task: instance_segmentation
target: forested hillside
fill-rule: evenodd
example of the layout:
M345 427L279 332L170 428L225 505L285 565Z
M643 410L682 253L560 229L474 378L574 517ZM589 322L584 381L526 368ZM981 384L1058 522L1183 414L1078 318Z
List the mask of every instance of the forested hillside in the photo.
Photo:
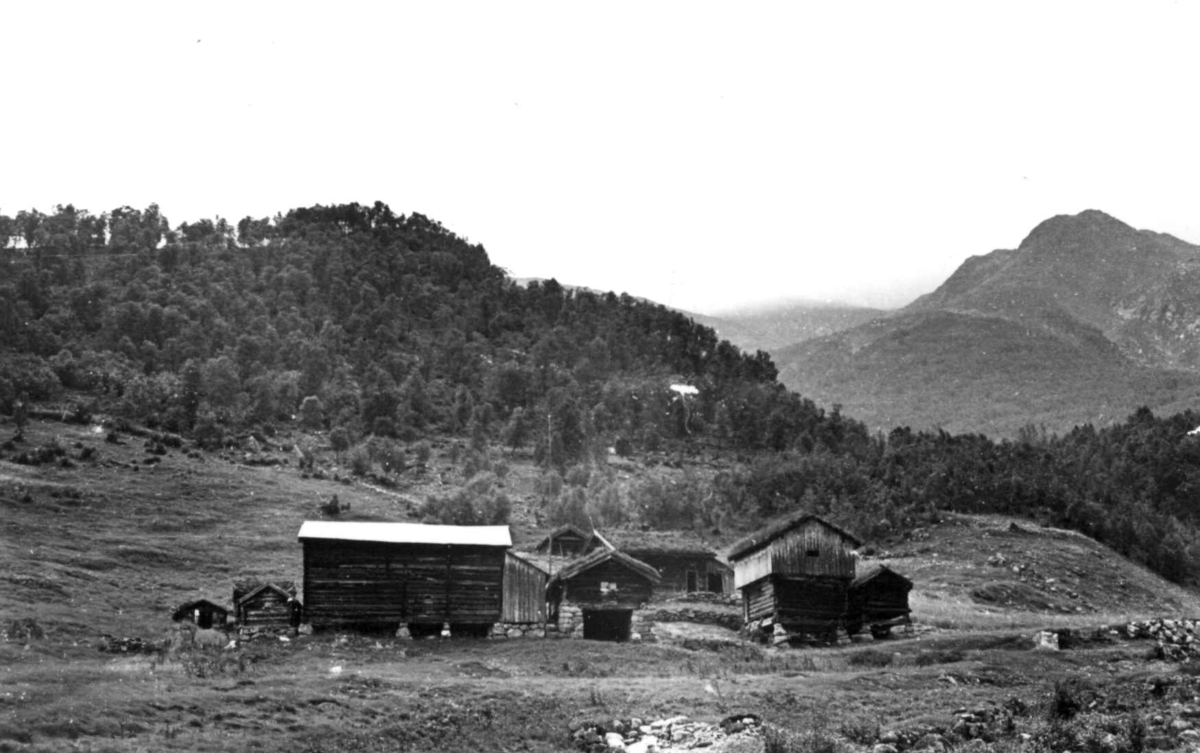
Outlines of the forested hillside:
M55 398L63 388L86 391L93 406L155 427L207 436L298 419L311 427L332 430L352 441L367 435L412 440L430 432L463 432L515 446L533 443L550 462L563 467L622 440L632 446L654 446L665 437L712 436L746 449L819 441L824 412L775 384L776 369L764 353L746 355L679 313L625 296L566 290L553 280L521 287L505 278L483 250L421 215L399 216L380 203L297 209L270 220L245 218L234 227L223 220L184 223L173 231L154 206L94 215L67 205L49 216L30 210L0 219L0 235L9 239L0 258L0 343L7 355L0 379L0 408L8 412L22 393L35 401ZM669 390L678 381L700 389L693 398Z
M624 295L565 289L553 280L519 286L489 262L486 252L422 215L398 216L381 203L297 209L269 220L205 221L171 227L154 206L93 215L67 205L48 215L26 210L0 222L0 368L0 411L18 419L37 404L52 404L82 419L97 412L217 448L237 436L273 437L286 427L318 435L355 471L401 478L427 454L429 439L451 437L465 448L459 496L431 502L422 513L447 522L502 521L509 505L483 477L503 475L501 458L517 450L542 470L543 521L706 529L719 535L745 530L798 507L829 516L875 543L899 536L948 510L1015 514L1084 531L1178 582L1195 582L1200 557L1200 438L1188 436L1200 413L1158 418L1145 409L1102 431L1087 425L1056 437L1029 425L1012 441L899 428L872 434L856 419L784 389L767 354L746 354L682 314ZM658 465L635 465L633 479L618 483L607 460L610 447L634 458L670 458L669 475ZM6 461L28 461L27 453L10 440L0 451Z

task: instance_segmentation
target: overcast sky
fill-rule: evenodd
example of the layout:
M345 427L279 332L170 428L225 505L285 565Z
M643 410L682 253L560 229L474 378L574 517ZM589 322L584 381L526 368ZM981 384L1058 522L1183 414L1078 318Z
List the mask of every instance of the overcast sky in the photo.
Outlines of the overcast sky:
M555 277L562 282L627 292L704 314L788 296L898 306L933 288L969 256L1015 246L1043 218L1096 207L1132 224L1200 242L1199 4L1189 3L843 3L563 2L397 3L4 3L0 69L5 73L0 213L72 203L94 213L157 202L173 226L203 218L265 217L299 206L382 200L399 213L421 212L486 248L492 260L516 276Z

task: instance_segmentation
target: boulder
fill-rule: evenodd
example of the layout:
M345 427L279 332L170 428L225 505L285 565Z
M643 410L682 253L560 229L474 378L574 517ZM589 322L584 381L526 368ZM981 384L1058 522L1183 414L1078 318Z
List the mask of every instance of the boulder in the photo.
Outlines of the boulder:
M1059 651L1060 647L1057 633L1051 631L1045 630L1039 632L1033 636L1034 650L1049 651Z

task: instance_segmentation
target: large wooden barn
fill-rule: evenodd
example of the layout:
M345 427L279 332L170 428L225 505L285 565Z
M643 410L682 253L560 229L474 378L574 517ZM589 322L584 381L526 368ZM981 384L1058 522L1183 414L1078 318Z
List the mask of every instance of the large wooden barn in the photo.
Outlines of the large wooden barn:
M439 631L444 623L464 633L484 632L501 618L506 552L512 544L508 526L460 526L395 523L305 521L297 535L303 547L303 589L306 619L316 629L346 627L385 628L409 627L416 635Z
M728 555L735 571L735 586L742 590L744 618L749 631L772 629L777 636L788 637L797 634L831 637L843 626L847 611L849 586L855 575L856 557L852 551L862 544L855 536L811 514L796 514L783 519L753 534L734 545Z
M719 559L716 550L691 531L642 531L623 529L612 529L603 533L593 532L584 550L590 552L606 547L612 547L656 569L662 578L656 589L657 594L708 592L729 595L733 590L733 569Z

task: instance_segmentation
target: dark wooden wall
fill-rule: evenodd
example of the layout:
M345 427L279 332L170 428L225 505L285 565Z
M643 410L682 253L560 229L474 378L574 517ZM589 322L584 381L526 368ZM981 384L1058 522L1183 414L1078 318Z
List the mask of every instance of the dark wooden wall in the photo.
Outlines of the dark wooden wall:
M867 622L891 619L908 615L911 611L908 602L908 595L912 585L897 576L889 577L884 573L865 583L851 587L849 591L849 610Z
M758 581L742 589L744 617L747 622L769 618L795 632L822 633L838 627L846 615L848 606L848 581L842 578L823 578L772 576Z
M774 581L777 614L776 620L790 630L801 632L821 632L838 628L847 611L848 580L840 578L822 578L775 576Z
M290 627L293 623L294 600L274 589L264 589L239 602L237 609L239 621L244 627L277 629Z
M687 592L687 572L692 571L697 574L697 591L708 591L708 574L713 573L722 575L722 593L731 593L733 589L733 574L732 569L724 565L712 555L664 552L649 550L628 549L623 552L657 569L662 578L656 590L660 591Z
M546 617L546 589L548 574L532 564L508 552L505 561L503 588L503 605L501 621L508 623L543 623Z
M318 539L305 539L304 545L304 594L306 619L317 628L344 626L395 626L400 623L423 624L489 624L500 620L506 547L392 544Z
M563 584L562 599L586 608L607 609L636 609L651 599L654 586L651 580L644 575L629 568L616 560L609 559L566 580ZM601 594L601 587L603 582L615 583L617 587L616 594Z

